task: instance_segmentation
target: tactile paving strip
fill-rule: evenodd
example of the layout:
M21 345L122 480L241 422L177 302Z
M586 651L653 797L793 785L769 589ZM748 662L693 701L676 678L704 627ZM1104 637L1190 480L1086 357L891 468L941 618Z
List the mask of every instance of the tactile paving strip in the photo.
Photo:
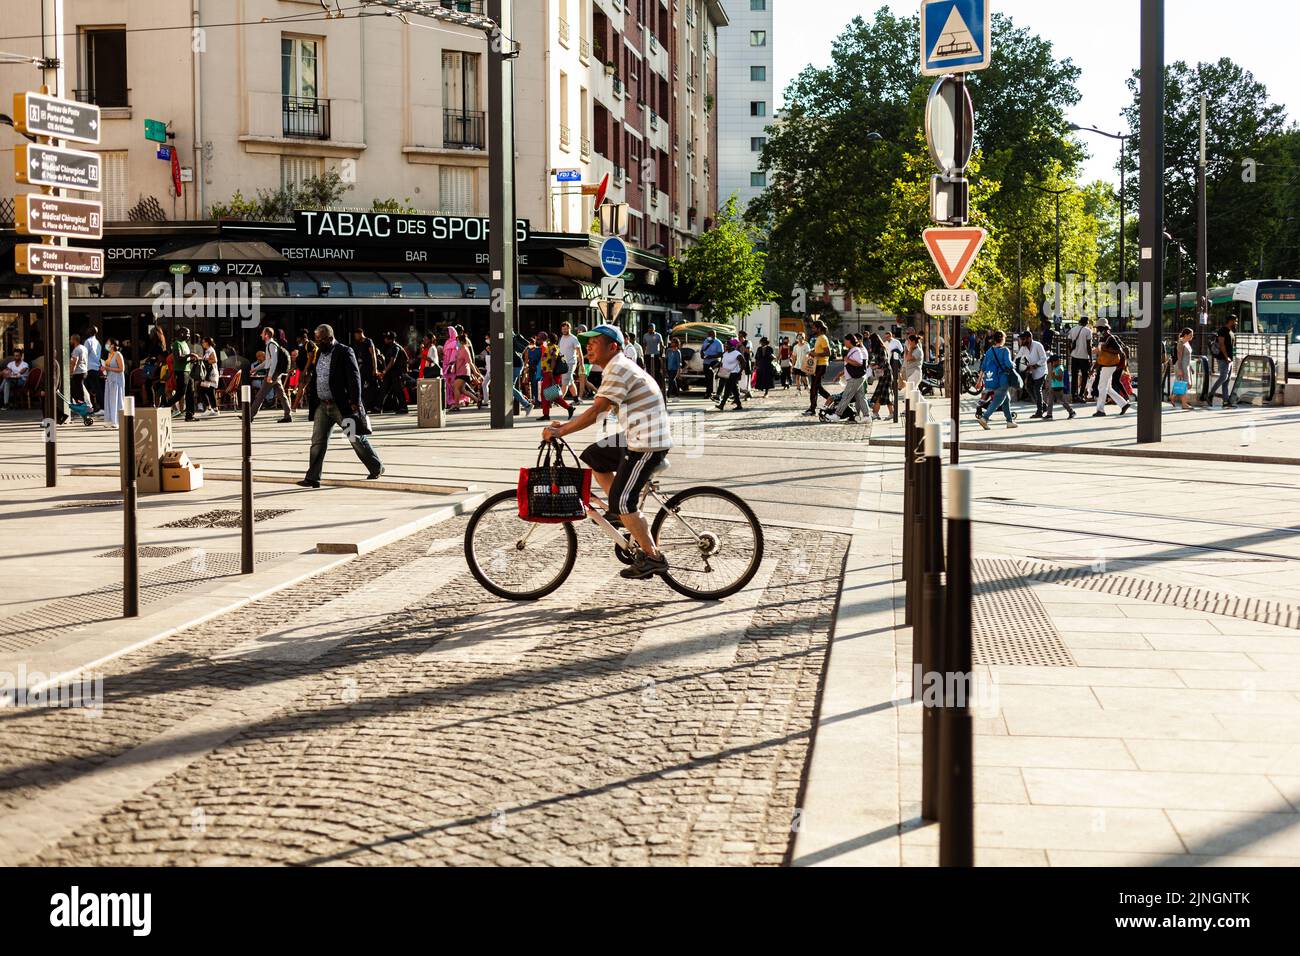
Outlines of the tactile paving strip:
M973 661L977 665L1077 666L1044 608L1025 581L1021 565L1009 559L977 559L972 562Z
M57 600L11 617L0 619L0 651L18 651L33 647L62 634L121 618L122 586L120 582L113 585L99 588L74 597ZM142 612L148 605L172 598L215 578L240 573L240 554L230 552L207 552L201 555L141 574L139 585L139 601ZM283 557L284 552L259 552L254 555L256 565Z
M1300 630L1300 606L1258 598L1250 598L1187 585L1177 585L1149 579L1108 572L1096 572L1089 566L1069 568L1045 564L1020 563L1024 575L1039 581L1193 610L1259 623Z
M161 558L172 557L193 549L171 546L149 546L136 546L136 555L140 558ZM117 548L96 555L97 558L120 558L124 556L124 548Z

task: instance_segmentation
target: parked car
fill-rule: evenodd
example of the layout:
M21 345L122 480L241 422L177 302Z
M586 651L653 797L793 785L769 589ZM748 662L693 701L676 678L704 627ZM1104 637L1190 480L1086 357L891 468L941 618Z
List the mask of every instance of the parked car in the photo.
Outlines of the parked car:
M710 330L724 343L729 339L736 336L738 331L735 326L719 323L693 322L675 326L670 335L680 340L683 354L683 369L682 378L687 386L696 381L702 386L705 378L703 364L699 351Z

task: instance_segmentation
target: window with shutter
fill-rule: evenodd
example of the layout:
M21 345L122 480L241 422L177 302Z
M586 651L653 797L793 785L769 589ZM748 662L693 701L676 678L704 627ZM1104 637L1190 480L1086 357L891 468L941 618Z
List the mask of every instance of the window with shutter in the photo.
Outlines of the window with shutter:
M470 168L450 166L440 166L439 171L439 209L443 214L471 215L475 212L474 191L474 170Z
M101 160L101 193L70 190L65 193L70 197L101 201L103 205L103 214L105 222L126 220L129 207L128 151L102 151L98 154Z
M307 179L323 176L324 170L324 159L319 157L281 156L281 184L282 188L290 186L298 187Z

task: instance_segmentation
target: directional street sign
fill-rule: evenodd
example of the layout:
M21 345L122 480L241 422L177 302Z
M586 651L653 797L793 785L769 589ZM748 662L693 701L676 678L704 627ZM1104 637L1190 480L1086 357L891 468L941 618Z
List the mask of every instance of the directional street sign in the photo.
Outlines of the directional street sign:
M104 255L102 250L35 244L18 244L15 248L15 267L18 274L61 276L85 278L102 278L104 274Z
M965 315L974 315L978 309L978 295L974 290L960 289L928 290L924 296L924 311L931 317Z
M27 193L18 197L15 213L15 228L20 233L80 239L100 240L103 236L102 203L95 201L55 197L37 193Z
M63 187L96 192L100 192L100 157L96 153L31 144L19 144L14 148L15 166L15 175L18 182L39 186Z
M625 296L625 281L621 278L606 277L602 277L601 285L603 298L623 300Z
M46 136L97 145L100 141L101 120L99 106L72 101L34 92L13 94L15 128L31 135Z
M921 62L923 75L931 76L987 69L991 59L991 0L921 0Z
M166 125L164 122L152 119L145 119L144 123L146 140L162 143L167 142Z
M974 110L969 91L953 77L945 77L934 83L928 100L925 115L925 133L931 156L937 166L952 177L964 172L973 153L974 135ZM958 122L962 123L960 155L958 151Z
M923 235L926 246L946 286L951 289L960 288L987 236L986 230L979 228L956 228L948 229L935 228L925 230Z
M626 272L629 259L628 249L622 239L616 236L610 236L604 242L600 251L600 260L601 266L606 275L612 277L620 277Z

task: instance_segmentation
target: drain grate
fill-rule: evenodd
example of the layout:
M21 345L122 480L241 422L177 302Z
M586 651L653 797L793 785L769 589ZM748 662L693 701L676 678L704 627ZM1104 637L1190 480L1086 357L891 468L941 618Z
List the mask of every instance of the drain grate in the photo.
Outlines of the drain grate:
M25 473L0 473L0 482L9 482L33 480L43 480L45 476L43 474Z
M974 663L991 665L1076 666L1047 613L1025 580L1020 565L1013 560L981 559L972 561Z
M1129 598L1250 621L1300 630L1300 606L1258 598L1249 598L1187 585L1176 585L1149 579L1107 572L1095 573L1090 566L1067 568L1056 565L1036 565L1022 564L1023 573L1034 580Z
M171 546L136 546L136 555L140 558L164 558L171 557L193 549ZM95 556L99 558L120 558L124 556L124 549L120 547Z
M189 518L181 519L161 525L162 528L173 529L193 529L238 528L242 522L242 512L234 510L220 509L202 513ZM298 509L254 509L254 523L270 520L292 512Z
M119 582L77 596L54 601L0 621L0 651L19 651L36 646L54 637L120 619L122 586ZM140 575L139 600L142 610L148 605L174 598L215 578L240 573L240 554L230 552L206 552L189 560L181 561ZM283 552L260 552L255 554L255 563L262 563L283 557Z
M97 500L77 501L61 503L52 506L56 509L74 509L97 508L120 507L124 505L122 499L109 499L107 500Z

